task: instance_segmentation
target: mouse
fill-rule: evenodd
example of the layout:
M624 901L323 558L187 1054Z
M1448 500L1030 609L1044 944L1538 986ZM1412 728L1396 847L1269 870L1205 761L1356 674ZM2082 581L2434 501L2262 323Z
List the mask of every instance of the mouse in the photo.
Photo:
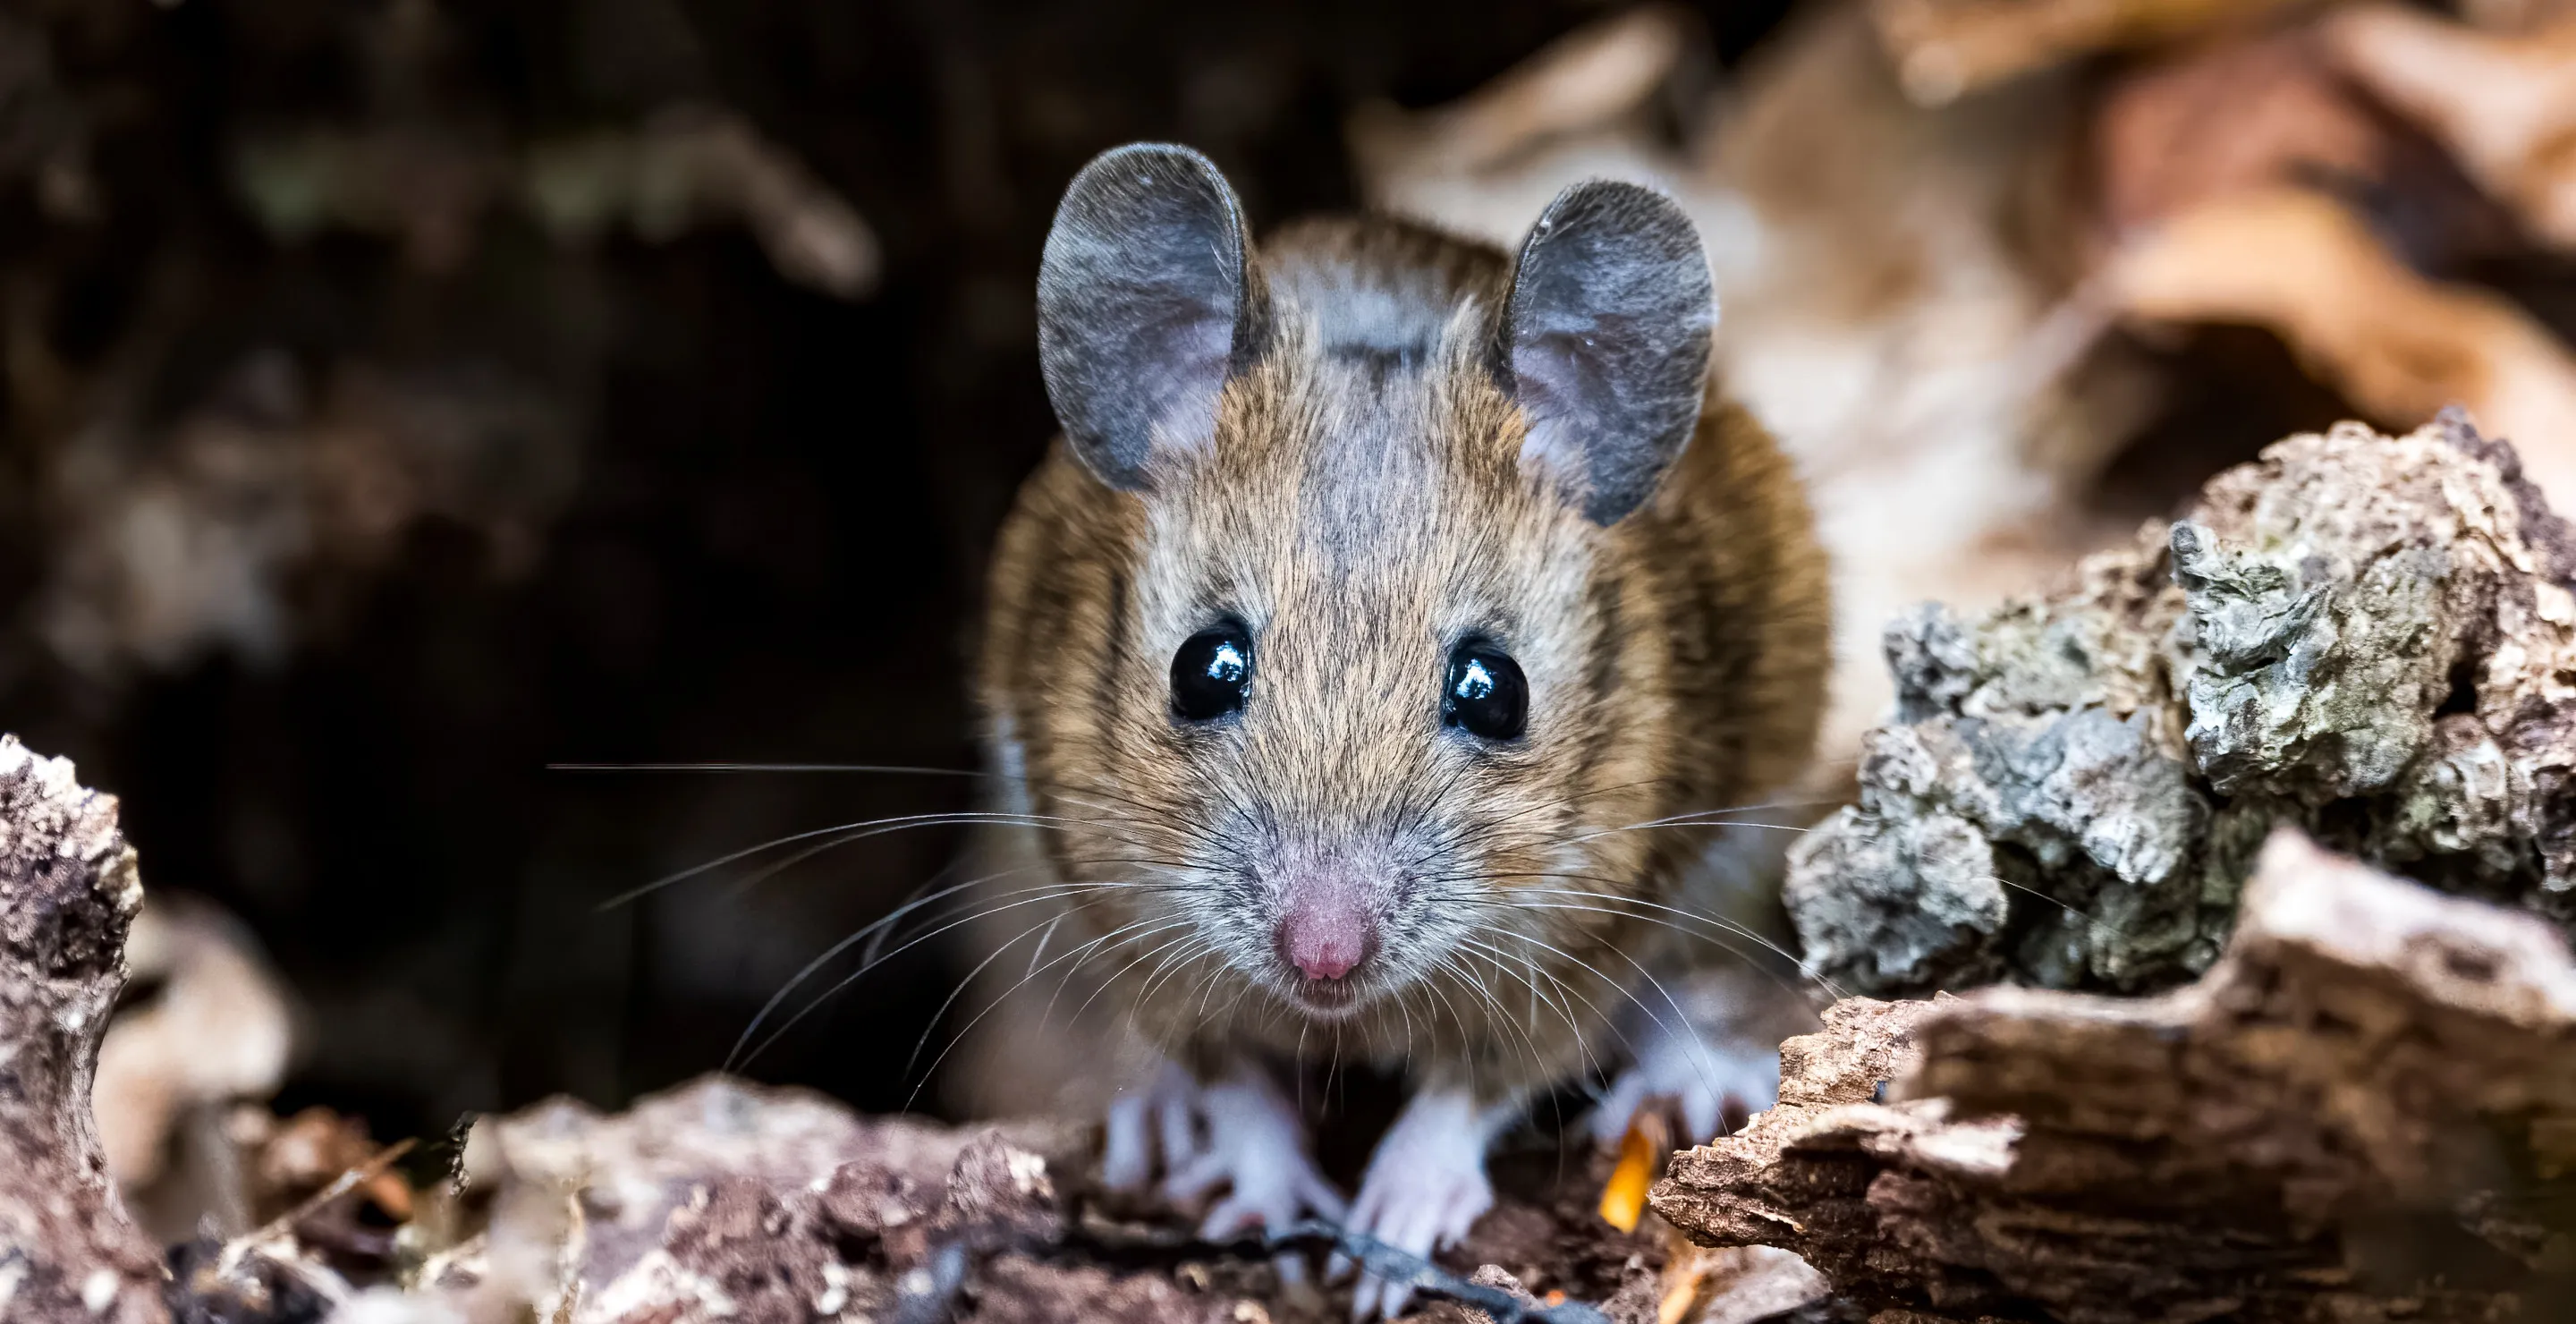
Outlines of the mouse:
M1698 1076L1692 1130L1716 1127L1715 1093L1776 1090L1777 1052L1711 1072L1652 975L1687 961L1691 876L1705 867L1706 827L1796 781L1811 759L1832 657L1827 568L1793 464L1711 375L1717 304L1697 231L1673 200L1632 182L1584 182L1558 195L1511 252L1383 214L1309 217L1254 238L1238 195L1210 159L1178 144L1133 144L1097 156L1069 183L1042 251L1037 297L1040 369L1061 433L1022 488L995 541L974 682L1013 867L1008 899L1033 979L1084 974L1085 1005L1107 1008L1120 1045L1071 1056L1112 1081L1104 1107L1103 1181L1209 1205L1201 1232L1214 1239L1319 1216L1418 1256L1455 1244L1493 1203L1487 1150L1544 1093L1626 1059L1613 1104ZM1319 1171L1289 1074L1328 1061L1398 1072L1406 1099L1348 1196ZM1354 1315L1396 1315L1407 1289L1361 1276Z

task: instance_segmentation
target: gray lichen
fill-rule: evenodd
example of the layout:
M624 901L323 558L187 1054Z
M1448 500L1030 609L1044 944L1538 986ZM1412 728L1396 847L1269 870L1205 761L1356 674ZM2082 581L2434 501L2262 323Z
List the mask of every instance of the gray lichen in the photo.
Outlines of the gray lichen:
M1891 624L1885 648L1898 693L1893 719L1864 740L1859 797L1793 852L1786 897L1813 972L1850 991L1893 995L1995 980L2133 991L2173 984L2204 971L2224 944L2254 847L2281 821L2447 889L2505 899L2576 924L2576 539L2521 476L2511 449L2451 414L2409 436L2389 439L2357 425L2290 439L2212 481L2182 518L2085 562L2066 590L1964 622L1932 605Z

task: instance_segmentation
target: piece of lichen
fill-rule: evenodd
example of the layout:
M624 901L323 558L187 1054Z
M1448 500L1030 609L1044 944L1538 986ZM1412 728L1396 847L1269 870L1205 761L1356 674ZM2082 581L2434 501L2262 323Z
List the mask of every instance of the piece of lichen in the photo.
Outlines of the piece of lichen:
M2357 425L2292 438L2213 480L2183 517L2084 562L2068 589L1963 622L1931 605L1890 625L1885 649L1898 694L1893 720L1864 741L1859 797L1793 851L1786 897L1812 972L1851 992L1899 994L1999 980L2063 987L2139 990L2171 985L2205 970L2224 942L2254 846L2280 821L2447 889L2506 899L2576 925L2576 540L2523 477L2511 450L2449 414L2414 434L2391 439Z

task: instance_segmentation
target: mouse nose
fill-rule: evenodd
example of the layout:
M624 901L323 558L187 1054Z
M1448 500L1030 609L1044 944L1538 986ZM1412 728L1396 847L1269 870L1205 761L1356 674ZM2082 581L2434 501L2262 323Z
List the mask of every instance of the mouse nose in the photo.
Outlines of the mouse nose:
M1309 979L1320 981L1342 980L1367 959L1376 944L1376 923L1363 889L1344 880L1320 879L1289 887L1276 935L1281 956Z

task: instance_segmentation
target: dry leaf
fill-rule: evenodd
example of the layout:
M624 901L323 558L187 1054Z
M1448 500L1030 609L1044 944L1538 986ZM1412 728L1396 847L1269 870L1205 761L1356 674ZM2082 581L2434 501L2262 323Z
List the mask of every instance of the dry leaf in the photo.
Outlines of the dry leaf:
M2150 320L2260 325L2279 335L2311 370L2382 425L2411 428L2450 404L2465 404L2488 432L2513 439L2533 480L2560 502L2576 503L2576 359L2542 324L2501 296L2477 287L2433 282L2405 266L2342 204L2310 191L2284 188L2223 197L2186 212L2127 244L2107 270L2113 296L2129 315Z
M2080 54L2183 37L2208 28L2256 20L2297 0L1876 0L1868 7L1880 36L1897 64L1907 94L1931 106Z
M2525 246L2511 218L2467 177L2438 142L2390 114L2337 70L2329 45L2312 29L2303 28L2237 40L2211 42L2107 77L2090 130L2098 220L2111 237L2122 236L2208 200L2232 193L2288 184L2325 188L2357 207L2415 264L2432 268L2467 258L2518 252Z
M2513 211L2535 238L2562 247L2576 245L2576 19L2564 18L2524 36L2482 32L2421 11L2376 4L2333 16L2320 29L2331 52L2348 74L2443 143L2473 179Z

